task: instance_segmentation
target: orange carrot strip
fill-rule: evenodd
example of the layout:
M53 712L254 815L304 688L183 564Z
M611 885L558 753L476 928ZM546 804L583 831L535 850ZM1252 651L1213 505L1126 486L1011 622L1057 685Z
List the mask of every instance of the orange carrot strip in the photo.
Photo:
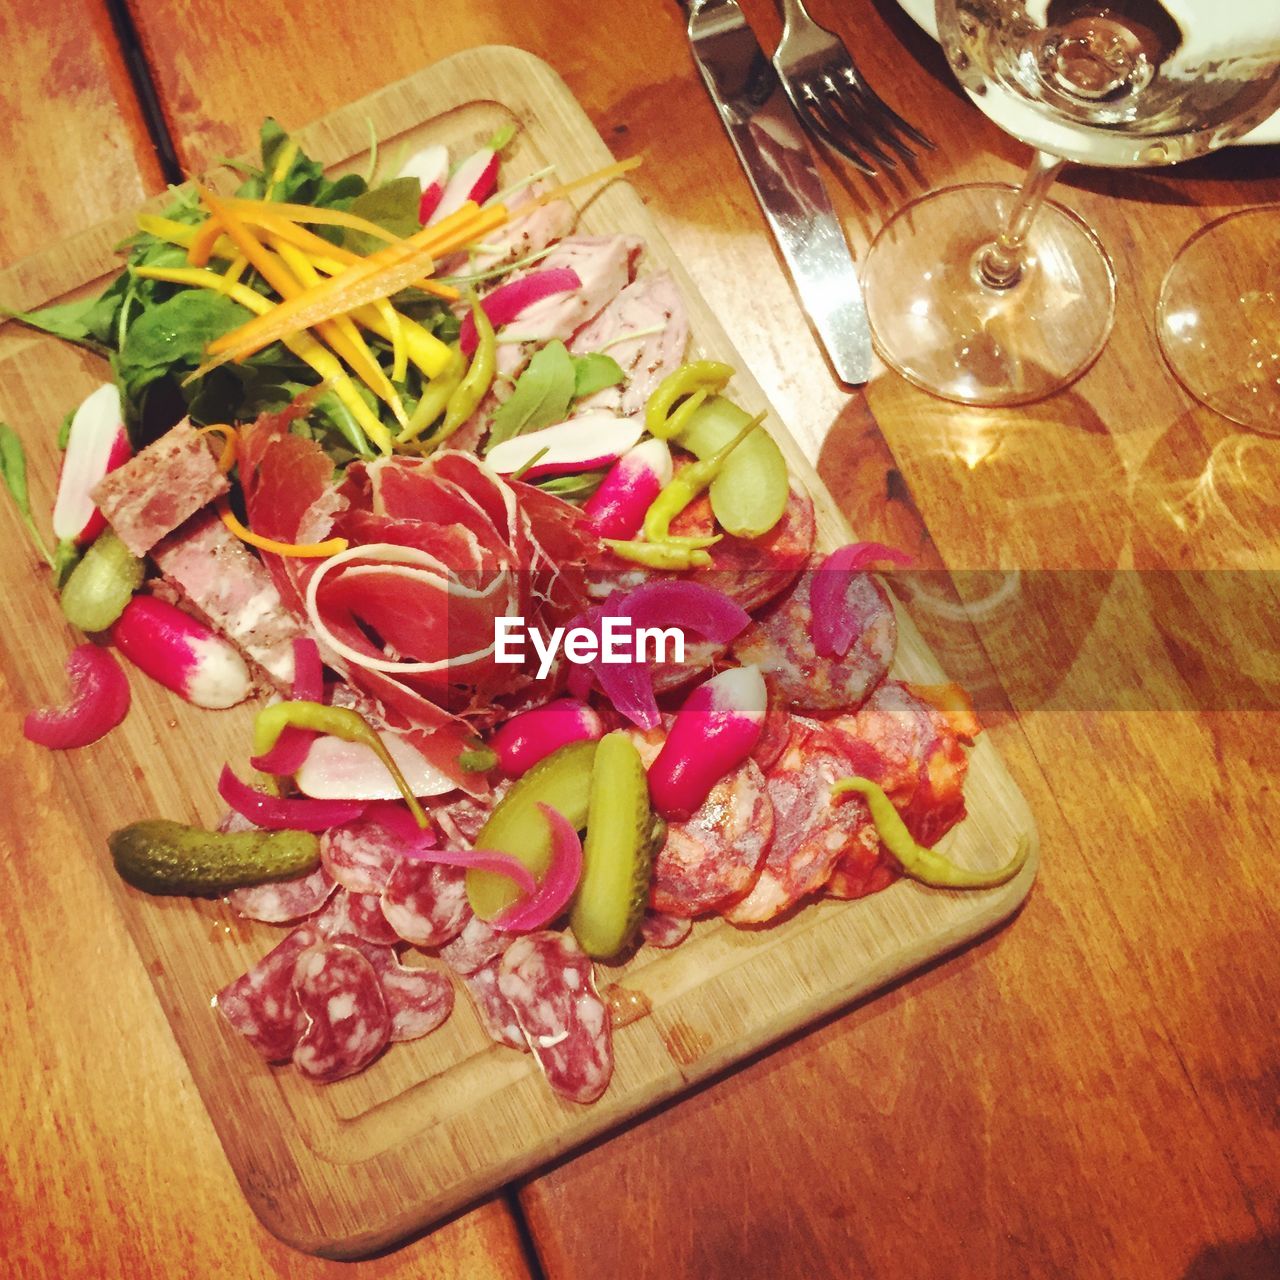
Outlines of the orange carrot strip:
M215 245L223 233L223 227L216 217L210 216L197 230L188 248L187 259L189 264L196 267L203 267L207 265L213 252Z
M222 435L224 439L223 449L217 464L218 470L225 474L229 472L237 461L239 437L235 427L228 424L211 424L199 429L197 434L217 433Z
M347 549L349 544L346 538L334 538L318 543L303 544L285 543L256 534L242 524L231 510L228 501L224 498L217 503L218 514L225 526L236 536L246 543L275 554L298 558L319 558L331 556Z

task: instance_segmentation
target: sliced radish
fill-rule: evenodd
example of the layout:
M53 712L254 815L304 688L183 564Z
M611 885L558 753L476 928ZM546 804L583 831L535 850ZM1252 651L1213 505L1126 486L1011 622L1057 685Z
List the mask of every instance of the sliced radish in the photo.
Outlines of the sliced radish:
M410 157L402 167L398 176L417 178L422 191L418 213L419 222L425 224L438 205L443 193L448 174L449 160L447 147L436 143L421 150Z
M230 642L175 606L150 596L141 595L133 597L111 629L112 639L121 652L143 672L197 706L212 709L228 708L245 700L252 691L252 679L242 656Z
M132 450L124 424L119 390L109 382L99 387L83 401L74 414L62 463L52 519L53 531L58 540L84 545L92 542L105 527L105 519L89 495L106 474L120 466L132 456Z
M669 447L664 440L650 438L634 446L616 462L590 500L585 505L584 510L601 538L625 540L636 534L642 526L646 512L660 491L673 477L673 465Z
M490 147L484 147L470 155L460 163L445 185L440 201L428 219L428 224L433 224L455 212L469 200L482 204L496 188L499 160L498 152Z
M393 778L371 748L364 744L348 742L323 734L313 741L295 779L299 790L305 795L319 799L371 800L399 800L400 795ZM456 789L456 782L434 766L411 744L393 733L380 732L380 738L416 796L435 796Z
M521 776L535 764L561 747L574 742L599 739L603 736L604 726L598 713L582 701L565 698L519 714L505 722L490 738L489 745L497 755L502 769L507 777L514 778Z
M620 418L607 411L594 411L543 429L512 438L491 448L485 456L485 463L498 473L505 475L518 471L538 455L543 454L524 474L525 479L597 469L610 465L635 445L643 434L644 425L642 416Z
M495 329L513 321L527 308L547 297L580 289L583 285L580 276L572 268L560 267L534 271L500 286L481 299L481 306ZM469 359L476 349L477 339L474 318L469 309L459 327L459 343L462 354Z

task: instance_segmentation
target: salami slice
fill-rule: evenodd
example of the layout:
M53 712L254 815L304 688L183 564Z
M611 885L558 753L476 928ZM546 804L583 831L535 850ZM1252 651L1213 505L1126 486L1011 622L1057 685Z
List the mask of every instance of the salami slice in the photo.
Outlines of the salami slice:
M465 873L461 868L403 858L395 867L381 895L381 912L397 937L418 946L435 947L449 942L460 933L471 914L466 894Z
M521 1030L513 1008L499 988L499 958L494 958L469 974L461 975L461 979L471 997L479 1019L491 1038L497 1043L529 1053L529 1046Z
M673 916L689 918L707 913L728 900L742 895L751 887L774 832L773 806L763 773L750 758L732 774L717 783L700 809L688 820L669 824L665 842L655 859L650 894L652 909Z
M848 653L842 658L819 657L815 652L810 632L812 617L809 596L813 573L805 573L793 589L736 639L731 650L740 663L758 665L791 709L820 716L854 710L883 679L892 662L897 643L897 626L893 608L884 587L870 574L853 575L844 604L861 625Z
M951 691L951 686L923 688L894 681L882 685L855 715L836 718L831 724L845 737L845 748L855 772L878 783L892 800L916 840L930 847L965 815L963 788L969 762L962 743L980 730L970 708L948 712L920 695L924 693L934 696Z
M565 1099L583 1104L595 1101L606 1090L614 1068L609 1011L596 990L593 964L570 935L543 931L517 937L506 950L499 964L499 990L511 1006L521 1031L553 1090Z
M311 925L303 925L293 931L255 965L214 997L214 1003L227 1022L244 1036L268 1062L288 1062L307 1024L306 1018L294 992L294 972L299 957L319 940L319 932Z
M227 894L227 901L242 917L265 923L278 924L299 921L319 911L335 892L337 884L322 863L314 872L304 876L236 889Z
M332 828L320 838L320 854L322 862L337 883L355 894L380 894L401 854L401 843L392 832L380 822L376 810L355 821Z
M380 897L375 894L354 894L340 888L323 913L316 918L316 927L323 936L334 940L351 937L373 944L386 946L399 942L400 938L384 916Z
M358 1073L371 1063L386 1046L391 1038L392 1022L377 971L359 950L341 943L321 942L301 952L295 971L295 996L308 1022L293 1052L293 1064L308 1078L325 1084Z
M834 800L830 786L851 771L840 734L826 725L797 716L793 718L787 747L767 776L767 788L774 808L774 835L756 882L744 898L721 912L733 924L753 924L768 921L826 884L842 852L870 820L865 804L856 796Z
M690 934L693 924L689 919L647 910L642 919L640 929L644 941L656 947L666 949L672 948L683 942Z
M438 955L453 971L464 977L474 973L483 966L500 957L512 941L513 935L495 930L486 922L472 915L467 921L458 936L439 949Z
M470 849L479 831L487 820L493 808L506 790L506 784L499 784L492 794L481 799L455 793L452 800L431 806L430 812L432 819L441 829L448 845Z
M454 1000L454 986L448 974L437 969L403 964L391 947L352 942L377 972L392 1021L390 1042L400 1042L421 1038L444 1023L452 1011Z

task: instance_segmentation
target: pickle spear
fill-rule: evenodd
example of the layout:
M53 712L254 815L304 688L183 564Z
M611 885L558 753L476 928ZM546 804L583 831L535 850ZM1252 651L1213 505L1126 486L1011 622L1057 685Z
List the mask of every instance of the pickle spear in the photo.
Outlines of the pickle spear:
M587 955L601 959L613 957L627 945L638 927L648 900L653 853L665 834L665 826L651 812L646 774L640 755L630 737L620 730L604 737L598 745L591 785L582 875L571 908L570 925Z
M556 810L580 831L586 824L593 763L598 745L593 740L568 744L537 763L513 784L480 830L474 843L476 849L497 851L514 856L540 880L551 863L551 827L537 807L541 802ZM498 873L472 868L467 872L466 887L471 908L481 920L490 920L521 897L519 887L509 878Z
M315 869L319 863L319 841L313 833L293 830L269 831L212 832L161 818L136 822L114 832L108 838L108 846L119 875L131 885L152 894L200 895L224 893L234 888L302 875Z

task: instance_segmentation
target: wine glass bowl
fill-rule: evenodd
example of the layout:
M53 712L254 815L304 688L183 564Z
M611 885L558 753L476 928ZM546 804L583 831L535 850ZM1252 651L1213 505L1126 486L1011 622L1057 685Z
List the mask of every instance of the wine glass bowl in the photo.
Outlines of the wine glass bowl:
M1127 167L1170 164L1215 149L1242 136L1280 107L1280 2L1267 13L1217 0L1178 0L1176 14L1154 0L1115 0L1105 8L1076 0L935 0L940 42L961 85L992 122L1037 150L1021 189L982 184L948 189L911 203L880 231L867 256L862 275L873 339L882 358L915 384L944 398L985 405L1026 403L1064 387L1087 368L1104 345L1114 317L1114 272L1097 238L1078 217L1044 198L1065 161Z

